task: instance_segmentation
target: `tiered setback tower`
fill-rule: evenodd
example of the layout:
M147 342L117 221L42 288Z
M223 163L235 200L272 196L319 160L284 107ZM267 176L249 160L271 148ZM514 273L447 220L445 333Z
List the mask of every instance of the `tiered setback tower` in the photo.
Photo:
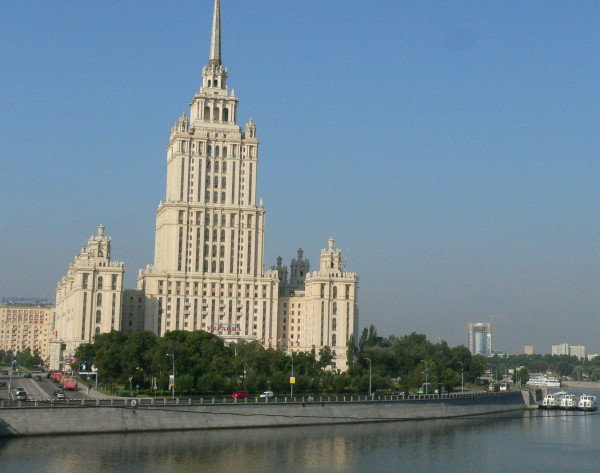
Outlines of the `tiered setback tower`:
M98 229L98 234L89 238L87 247L82 248L70 265L66 274L57 285L56 294L56 311L55 332L52 338L58 343L65 343L67 355L73 355L77 347L82 343L91 342L95 335L121 329L121 310L123 290L124 263L111 260L111 238L105 235L105 227L101 225Z
M216 0L214 10L209 62L203 69L201 87L190 103L190 116L182 115L172 128L167 149L167 174L166 201L160 203L156 213L155 263L139 273L138 286L146 295L146 328L160 335L172 330L206 330L228 339L258 339L268 346L274 342L278 292L276 271L263 272L265 209L256 203L259 143L257 139L255 123L250 119L243 131L237 124L237 98L227 84L228 72L221 62L220 2Z
M341 250L334 248L334 240L330 238L328 248L321 250L320 269L311 273L309 261L303 258L303 251L298 249L298 258L291 261L289 281L287 268L281 265L282 259L278 257L277 266L272 268L277 271L280 281L280 289L278 313L278 330L277 335L280 347L289 352L299 352L322 348L328 346L333 350L336 356L332 367L343 370L347 368L347 352L348 341L355 338L358 331L357 285L358 279L356 273L343 271Z

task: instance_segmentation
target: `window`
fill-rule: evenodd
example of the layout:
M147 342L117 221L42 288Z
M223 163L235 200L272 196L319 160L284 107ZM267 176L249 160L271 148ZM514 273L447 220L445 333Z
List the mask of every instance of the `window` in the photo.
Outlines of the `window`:
M96 304L98 307L102 306L102 294L99 293L98 295L97 293Z
M336 336L334 333L332 336L332 346L336 346L337 345L336 340Z
M85 289L89 288L88 287L88 274L83 274L82 288Z
M338 319L334 318L332 320L332 329L333 331L337 330L337 320Z
M97 289L103 289L103 277L101 276L99 276L97 280Z
M96 313L96 322L97 324L101 323L101 310L97 310Z
M333 302L332 311L333 309L333 315L337 315L337 302Z
M337 288L335 285L333 288L333 296L332 296L334 299L337 298Z
M111 288L112 290L116 290L117 288L118 276L116 275L112 275Z

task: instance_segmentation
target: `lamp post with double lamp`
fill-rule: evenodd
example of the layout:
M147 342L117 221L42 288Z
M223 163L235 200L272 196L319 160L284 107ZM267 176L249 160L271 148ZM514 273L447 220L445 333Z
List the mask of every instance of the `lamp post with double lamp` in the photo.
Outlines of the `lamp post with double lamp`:
M460 362L456 362L461 365L461 393L464 392L464 367L463 363L459 361Z
M371 397L372 393L372 362L370 358L365 358L369 363L369 397Z
M425 393L427 396L428 392L428 388L429 386L428 379L428 371L429 373L428 362L425 360L421 360L422 363L425 363L426 367L425 372L426 376L425 385Z
M174 398L175 388L175 361L174 354L168 354L168 353L165 355L172 358L172 382L171 386L172 392L172 398Z

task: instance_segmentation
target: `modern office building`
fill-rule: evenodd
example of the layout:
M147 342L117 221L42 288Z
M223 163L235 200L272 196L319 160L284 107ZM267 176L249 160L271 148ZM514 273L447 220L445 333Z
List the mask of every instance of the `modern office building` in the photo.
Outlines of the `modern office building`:
M53 330L55 307L45 299L29 298L3 298L0 307L0 350L11 351L14 355L29 348L32 354L37 352L44 362L49 359L49 341Z
M492 352L491 348L492 346L492 340L491 323L486 323L476 322L476 323L467 323L467 343L471 354L476 355L491 356Z

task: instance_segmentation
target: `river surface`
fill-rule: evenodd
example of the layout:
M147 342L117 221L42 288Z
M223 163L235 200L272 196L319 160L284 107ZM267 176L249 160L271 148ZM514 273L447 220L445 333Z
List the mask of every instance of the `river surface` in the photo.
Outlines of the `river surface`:
M497 418L455 419L432 421L409 421L392 423L232 430L166 433L120 434L26 438L0 441L0 470L4 473L137 473L222 473L244 472L277 473L328 473L337 472L360 473L400 472L404 473L427 472L495 472L600 473L600 414L592 413L553 411L526 411Z

